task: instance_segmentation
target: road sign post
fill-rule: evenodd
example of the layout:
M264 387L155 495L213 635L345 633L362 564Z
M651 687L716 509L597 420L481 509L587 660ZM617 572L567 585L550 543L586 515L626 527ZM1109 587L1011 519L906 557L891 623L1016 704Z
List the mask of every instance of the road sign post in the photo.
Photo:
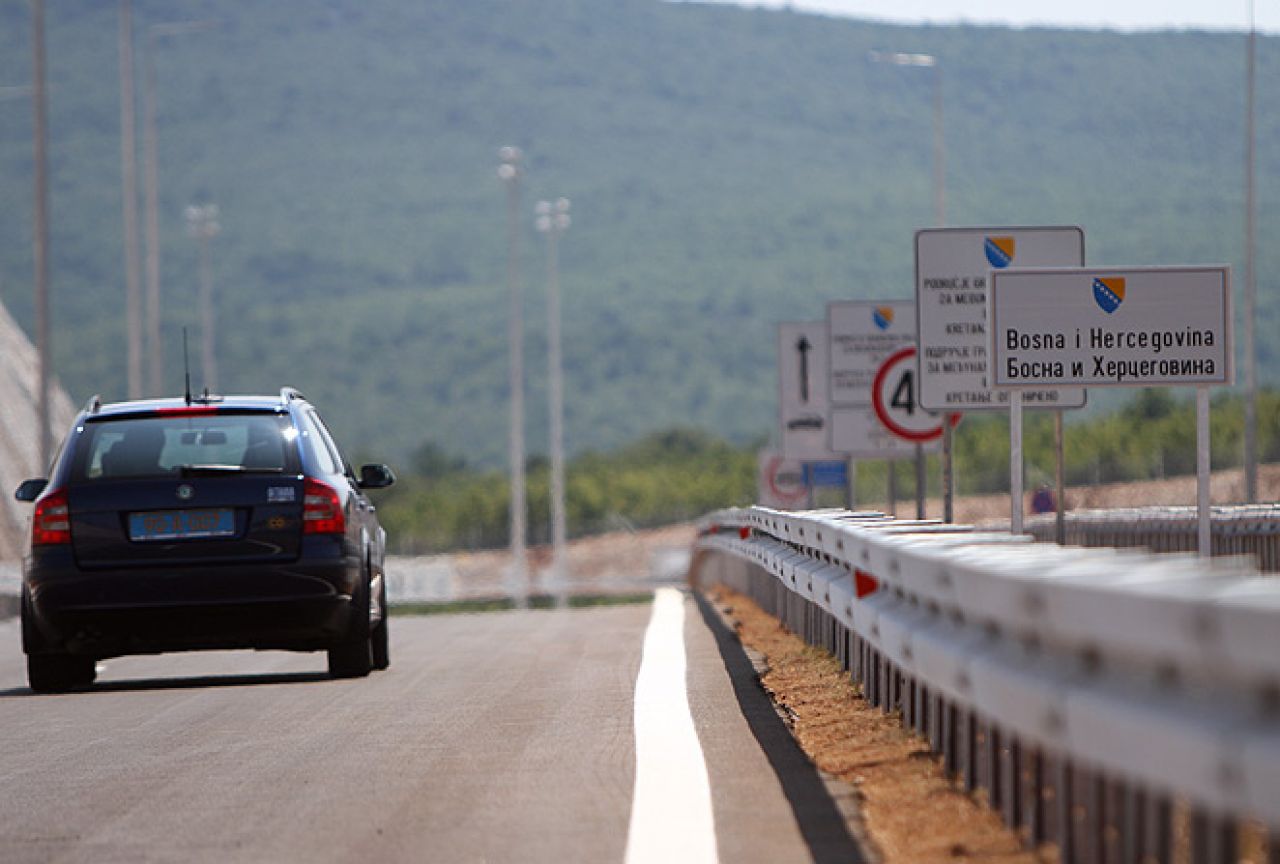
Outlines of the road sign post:
M940 418L919 407L915 359L917 351L914 345L900 349L885 359L878 369L872 384L873 411L880 422L892 435L916 448L917 518L924 518L925 484L923 465L923 446L941 440L946 426L955 427L961 416L956 412Z
M877 419L872 402L871 389L877 370L885 358L904 347L915 345L915 309L911 301L863 301L844 300L828 303L827 316L830 373L831 427L830 442L832 451L848 454L851 459L886 460L890 487L887 491L891 511L896 492L892 484L895 460L918 456L919 446L892 433Z
M1084 232L1077 226L1055 227L980 227L924 229L916 232L916 296L921 406L934 411L962 411L1006 408L1010 402L1008 394L991 388L987 373L986 296L988 273L1009 267L1076 266L1084 265ZM1085 405L1085 390L1048 389L1024 394L1023 400L1034 407L1075 408ZM950 432L945 434L943 448L943 483L945 519L951 521L954 483ZM1064 489L1057 489L1058 501L1064 500Z

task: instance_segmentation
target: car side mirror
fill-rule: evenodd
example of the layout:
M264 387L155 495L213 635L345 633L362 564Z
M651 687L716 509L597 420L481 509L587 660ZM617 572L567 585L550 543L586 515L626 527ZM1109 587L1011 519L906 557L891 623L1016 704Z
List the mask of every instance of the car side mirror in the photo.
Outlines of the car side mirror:
M14 496L16 500L26 502L33 502L45 490L49 481L40 477L39 479L28 479L23 481L15 491Z
M395 476L389 467L384 464L366 464L361 466L359 485L361 489L379 489L388 487L394 484Z

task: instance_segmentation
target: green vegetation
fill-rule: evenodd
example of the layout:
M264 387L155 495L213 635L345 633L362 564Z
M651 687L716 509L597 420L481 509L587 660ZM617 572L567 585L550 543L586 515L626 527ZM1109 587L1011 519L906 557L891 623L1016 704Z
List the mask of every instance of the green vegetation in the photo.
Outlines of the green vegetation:
M572 460L566 470L566 518L572 537L612 530L644 528L691 520L721 506L751 504L755 495L755 450L759 445L738 448L699 431L675 430L651 435L609 454L587 453ZM474 471L455 466L441 473L405 477L379 498L380 517L398 551L418 553L458 548L490 548L506 545L509 534L509 480L501 471ZM536 543L549 543L549 470L544 460L533 460L527 478L530 541ZM438 462L439 448L428 444L429 464Z
M755 499L757 443L739 447L697 432L673 431L653 435L611 454L587 454L572 461L567 472L567 503L570 531L575 536L624 527L647 527L691 520L719 507L750 505ZM1064 452L1067 484L1075 486L1194 474L1196 465L1194 398L1178 398L1168 390L1144 389L1119 412L1067 423ZM506 545L508 527L508 481L505 474L456 468L430 477L412 476L380 496L380 513L397 551L414 553ZM958 427L954 438L957 490L960 495L1006 492L1009 487L1008 422L1004 415L970 413ZM1212 464L1215 469L1239 465L1244 407L1239 399L1224 395L1214 400L1211 424ZM1024 415L1024 445L1028 486L1051 482L1054 470L1052 413L1031 410ZM1264 390L1259 400L1259 450L1264 461L1280 461L1280 393ZM536 463L529 478L530 541L549 542L547 466ZM883 500L887 463L871 462L857 466L861 500ZM914 465L901 461L897 466L900 496L910 498L914 487ZM929 464L930 494L940 494L937 456ZM844 500L837 490L823 490L832 505ZM430 445L430 465L442 461L437 447Z
M1196 426L1194 397L1176 398L1170 390L1145 389L1119 411L1077 423L1068 423L1063 445L1066 484L1072 486L1190 475L1196 472ZM977 493L1008 490L1009 439L1007 417L969 417L960 425L965 434L957 436L956 459L962 466L960 490ZM1211 417L1211 467L1216 469L1241 465L1243 431L1243 401L1224 393L1213 399ZM1052 481L1054 467L1052 414L1040 411L1028 413L1024 433L1028 485ZM1280 461L1280 393L1266 390L1259 395L1258 453L1262 461Z
M421 546L494 543L504 523L496 476L506 453L505 196L495 173L498 146L515 143L527 153L522 249L528 300L529 452L545 452L544 256L531 217L537 198L571 197L574 223L561 245L569 443L576 531L601 526L612 512L647 525L686 479L625 461L606 479L607 454L663 429L708 429L731 443L724 462L746 465L743 447L774 425L774 322L821 318L826 300L910 296L913 231L930 219L930 71L868 63L871 49L925 51L939 56L945 89L949 220L954 224L1083 224L1090 261L1120 264L1235 262L1242 252L1243 40L1239 34L1086 32L982 27L907 27L773 11L640 0L467 0L319 0L279 4L239 0L134 0L138 49L152 23L216 18L219 29L157 40L166 390L181 390L180 326L196 333L196 245L184 234L183 207L205 199L221 205L223 233L214 240L222 381L228 391L262 391L293 383L320 405L354 457L385 459L401 469L428 440L474 469L448 477L458 503L422 508L410 533ZM125 347L115 3L50 3L53 330L55 367L75 399L124 396ZM31 329L31 109L23 99L0 101L0 300ZM1261 238L1280 214L1280 41L1259 40L1257 132ZM1263 383L1274 383L1280 339L1280 244L1261 242L1258 327ZM0 4L0 86L30 81L27 4ZM711 467L682 512L739 500L740 479L711 489ZM991 434L972 458L987 466L1000 436ZM398 506L420 500L410 480ZM970 429L1000 423L971 417Z

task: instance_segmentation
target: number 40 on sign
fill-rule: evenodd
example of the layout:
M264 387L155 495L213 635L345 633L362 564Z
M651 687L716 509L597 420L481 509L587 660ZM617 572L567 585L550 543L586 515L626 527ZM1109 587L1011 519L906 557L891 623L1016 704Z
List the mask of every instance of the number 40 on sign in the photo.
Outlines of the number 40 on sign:
M885 359L878 370L872 388L873 404L877 417L884 426L897 437L916 443L926 443L938 439L943 433L943 421L936 415L925 411L919 407L916 377L915 346L909 346L901 349ZM951 413L947 420L953 428L959 421L961 414Z

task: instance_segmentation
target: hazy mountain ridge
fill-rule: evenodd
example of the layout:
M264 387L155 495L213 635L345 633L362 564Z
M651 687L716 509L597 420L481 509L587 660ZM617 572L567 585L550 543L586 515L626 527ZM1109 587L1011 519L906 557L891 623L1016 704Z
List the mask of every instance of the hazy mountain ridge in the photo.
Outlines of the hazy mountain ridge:
M224 233L214 241L225 389L256 390L293 382L321 404L353 449L400 458L427 439L482 463L500 464L506 441L505 196L495 173L497 147L511 142L527 152L523 278L528 294L529 447L536 452L545 440L544 255L531 215L537 197L572 198L574 223L562 244L569 444L575 449L611 447L672 424L703 426L739 440L770 430L774 405L773 322L821 317L828 298L910 296L913 230L930 222L931 72L868 63L870 49L928 51L941 57L946 111L948 220L953 224L1083 224L1090 261L1124 263L1239 262L1242 253L1243 37L1191 33L1133 34L967 27L900 27L781 12L624 0L548 0L538 3L278 3L135 2L137 46L152 22L217 18L218 31L163 39L158 48L167 389L180 388L180 326L195 327L195 245L184 234L182 207L205 197L222 207ZM49 3L55 359L73 396L125 394L115 7ZM0 296L25 326L31 321L30 105L9 99L0 115ZM1261 39L1258 82L1260 339L1266 384L1276 362L1276 225L1280 62L1274 39ZM0 85L30 80L26 5L0 7Z

